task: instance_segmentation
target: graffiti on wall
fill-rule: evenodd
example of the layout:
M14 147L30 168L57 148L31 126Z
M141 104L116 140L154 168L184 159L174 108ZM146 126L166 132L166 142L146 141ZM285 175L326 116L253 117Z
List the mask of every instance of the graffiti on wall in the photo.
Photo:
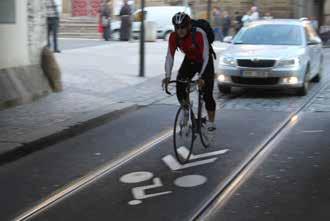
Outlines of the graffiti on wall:
M72 3L72 15L75 16L95 16L98 14L101 4L102 0L73 0Z

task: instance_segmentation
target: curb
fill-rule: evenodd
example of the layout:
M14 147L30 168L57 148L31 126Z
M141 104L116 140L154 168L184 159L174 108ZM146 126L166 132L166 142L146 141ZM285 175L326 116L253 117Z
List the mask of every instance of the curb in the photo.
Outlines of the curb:
M16 160L37 151L47 148L47 147L63 141L70 138L81 134L87 131L102 125L111 121L118 118L124 114L129 113L138 109L140 105L133 104L119 110L115 110L111 112L89 119L83 122L79 122L67 128L57 131L59 130L54 129L54 133L27 143L19 144L7 144L10 148L4 152L0 152L0 166L5 164ZM5 141L3 144L6 145Z

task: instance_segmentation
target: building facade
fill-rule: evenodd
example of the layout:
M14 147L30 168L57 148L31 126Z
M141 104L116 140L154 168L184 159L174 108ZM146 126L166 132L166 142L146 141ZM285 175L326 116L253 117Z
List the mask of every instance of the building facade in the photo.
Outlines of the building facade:
M46 9L44 0L0 0L0 51L5 53L0 53L0 110L2 105L14 102L24 102L35 98L51 91L48 81L45 76L41 67L41 54L43 47L47 44L46 39L47 30L46 21Z
M258 6L262 14L263 13L270 12L274 17L281 18L317 17L323 20L323 15L328 16L327 10L330 6L329 0L211 0L211 7L218 6L232 14L237 11L243 14L248 11L250 7L254 5ZM102 1L105 0L57 0L62 1L63 13L67 16L96 16L98 10ZM147 6L179 5L183 5L187 3L192 7L194 16L197 18L206 18L207 16L208 0L145 0ZM135 7L139 9L141 0L135 0ZM113 5L118 6L122 0L113 0ZM324 19L327 22L330 18L328 19Z

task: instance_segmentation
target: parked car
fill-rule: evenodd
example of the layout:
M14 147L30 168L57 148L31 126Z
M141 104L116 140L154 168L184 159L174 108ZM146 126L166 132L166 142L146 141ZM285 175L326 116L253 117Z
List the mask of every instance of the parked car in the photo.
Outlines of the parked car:
M191 10L189 7L181 6L156 6L154 7L145 7L145 22L151 21L156 23L157 29L157 37L166 40L169 38L169 34L173 31L172 18L175 13L180 12L184 12L191 15ZM133 18L132 33L134 38L139 38L140 32L140 26L142 15L141 9L134 11ZM111 27L113 31L112 34L112 38L115 40L119 40L120 21L115 21L111 23Z
M233 40L230 38L224 39L231 44L219 59L219 63L217 80L219 90L224 93L231 93L231 87L262 88L292 88L296 90L297 94L302 96L307 94L309 81L320 81L322 73L323 58L322 49L322 42L308 20L277 19L271 20L264 20L252 22L245 27L243 27Z

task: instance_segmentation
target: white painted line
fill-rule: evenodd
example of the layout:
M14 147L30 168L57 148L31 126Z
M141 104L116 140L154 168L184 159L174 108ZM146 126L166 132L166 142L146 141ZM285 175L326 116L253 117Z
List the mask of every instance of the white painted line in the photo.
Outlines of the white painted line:
M135 172L124 175L120 178L120 181L124 183L138 183L146 181L152 179L154 175L150 172L144 171L140 171L142 172Z
M122 158L113 162L107 164L95 171L78 180L73 182L67 186L62 189L56 192L48 198L40 202L40 203L23 213L13 220L17 221L26 220L41 212L48 207L64 199L71 194L75 192L97 180L131 160L136 157L152 148L154 146L162 142L167 139L173 134L173 129L167 131L163 134L144 145L135 149Z
M176 186L185 188L189 188L199 186L206 183L207 182L207 178L203 176L199 175L188 175L186 176L180 177L175 180L174 183Z
M223 149L225 150L221 150L207 153L205 153L197 155L191 154L190 159L193 160L204 158L211 157L217 155L225 154L225 153L229 152L229 149ZM179 154L185 159L187 158L189 154L189 150L185 147L183 146L178 149Z
M145 186L137 187L133 188L132 191L134 198L139 200L144 199L155 197L163 195L166 195L172 193L172 191L169 191L152 194L146 194L145 191L148 190L160 187L164 186L163 185L160 179L161 178L154 178L153 180L154 184Z
M326 131L323 130L306 130L302 131L302 133L322 133Z
M219 50L223 51L227 49L229 47L213 47L214 50Z
M192 167L199 166L205 164L207 164L215 162L217 159L218 158L213 158L205 160L198 161L184 164L185 165L181 165L177 160L176 158L171 155L168 155L162 158L162 159L165 164L173 171L180 170Z
M92 39L84 38L57 38L60 40L76 40L91 41L105 41L102 39L98 39L90 38Z

